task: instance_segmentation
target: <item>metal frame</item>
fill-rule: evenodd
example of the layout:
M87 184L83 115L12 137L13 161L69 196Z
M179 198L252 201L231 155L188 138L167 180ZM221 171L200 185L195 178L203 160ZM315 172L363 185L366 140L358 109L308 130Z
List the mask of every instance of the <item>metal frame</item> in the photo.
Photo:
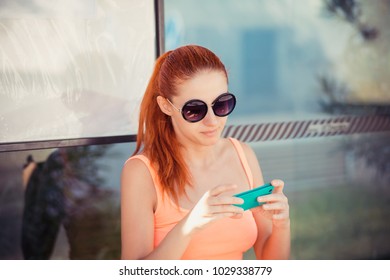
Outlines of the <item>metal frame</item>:
M119 136L96 137L86 138L67 139L59 140L50 140L22 142L18 142L0 143L0 152L22 151L27 150L47 149L52 148L67 147L76 146L93 145L112 144L117 143L132 142L136 141L136 135L123 135ZM154 0L155 11L156 37L156 58L164 52L164 4L163 0Z

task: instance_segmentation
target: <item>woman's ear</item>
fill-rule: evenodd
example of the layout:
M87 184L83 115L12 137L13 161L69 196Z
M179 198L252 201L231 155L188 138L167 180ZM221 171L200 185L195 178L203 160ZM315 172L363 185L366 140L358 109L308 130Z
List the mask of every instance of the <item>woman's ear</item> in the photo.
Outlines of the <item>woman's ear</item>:
M165 114L171 116L173 115L173 109L171 105L165 98L161 96L157 96L157 102L159 106L161 111Z

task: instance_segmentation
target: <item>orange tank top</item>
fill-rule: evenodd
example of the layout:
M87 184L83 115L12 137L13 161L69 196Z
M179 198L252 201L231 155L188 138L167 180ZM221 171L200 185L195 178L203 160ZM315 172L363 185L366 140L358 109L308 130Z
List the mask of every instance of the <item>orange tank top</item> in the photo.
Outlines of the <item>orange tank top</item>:
M243 259L243 253L252 247L257 237L257 228L251 211L245 211L242 218L238 219L226 218L217 221L194 235L181 259L203 259L207 260L216 259L220 260L231 259ZM135 155L129 159L137 159L142 160L147 167L152 177L155 186L157 197L157 208L154 214L154 248L156 248L169 232L188 212L188 210L178 207L168 196L163 193L157 177L158 176L147 157L143 155ZM250 188L253 188L253 176L241 144L235 138L229 138L236 150L241 162L243 168L247 176Z

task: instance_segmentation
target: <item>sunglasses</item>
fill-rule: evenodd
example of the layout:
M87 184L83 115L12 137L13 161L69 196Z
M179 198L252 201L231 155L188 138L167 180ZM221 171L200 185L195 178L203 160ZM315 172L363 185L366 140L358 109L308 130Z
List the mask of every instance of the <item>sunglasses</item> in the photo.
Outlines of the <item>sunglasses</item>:
M207 104L203 100L194 99L187 101L181 109L175 107L169 99L167 100L174 108L180 112L185 120L189 122L198 122L202 120L207 114L208 108ZM236 100L235 96L231 93L224 93L219 96L213 101L211 106L213 111L216 116L220 117L224 117L230 114L234 109L236 104Z

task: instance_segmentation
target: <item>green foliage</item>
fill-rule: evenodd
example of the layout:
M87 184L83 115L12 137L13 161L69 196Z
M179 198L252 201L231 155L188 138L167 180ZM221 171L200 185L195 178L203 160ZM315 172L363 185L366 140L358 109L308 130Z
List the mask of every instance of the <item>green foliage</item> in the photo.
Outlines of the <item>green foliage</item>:
M390 223L390 191L386 188L380 188L374 184L367 186L359 186L353 185L327 188L318 190L300 191L289 195L292 232L292 259L390 259Z

